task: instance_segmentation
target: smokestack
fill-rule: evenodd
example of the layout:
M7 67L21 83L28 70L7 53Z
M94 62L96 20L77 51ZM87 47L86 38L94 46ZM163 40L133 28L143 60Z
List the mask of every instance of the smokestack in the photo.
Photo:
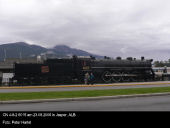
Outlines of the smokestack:
M142 62L144 59L143 55L141 58Z

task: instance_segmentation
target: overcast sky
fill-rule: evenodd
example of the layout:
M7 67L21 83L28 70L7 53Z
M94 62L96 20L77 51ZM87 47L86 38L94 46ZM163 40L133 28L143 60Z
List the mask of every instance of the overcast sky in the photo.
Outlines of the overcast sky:
M125 57L132 56L138 58L142 56L149 58L157 59L161 60L170 58L170 0L0 0L0 44L24 41L31 44L37 44L46 47L51 47L60 44L64 44L74 48L82 49L95 54L104 55L115 57L120 56Z

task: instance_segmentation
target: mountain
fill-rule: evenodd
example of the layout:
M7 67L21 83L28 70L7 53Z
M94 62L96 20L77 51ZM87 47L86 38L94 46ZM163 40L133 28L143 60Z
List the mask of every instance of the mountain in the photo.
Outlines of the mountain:
M92 54L85 51L73 48L71 48L65 45L56 45L53 49L54 52L58 55L72 55L87 56L92 55Z
M47 49L37 45L30 45L24 42L19 42L15 43L12 43L0 45L0 60L2 60L6 57L7 58L18 58L23 57L21 58L31 57L31 55L38 55L43 52L46 52L47 50Z
M96 57L100 57L102 56L95 55L85 51L79 49L71 48L65 45L56 45L55 47L51 48L48 49L38 45L31 45L24 42L15 42L17 43L12 43L4 44L0 45L0 61L4 60L4 58L25 58L34 57L40 55L52 55L54 57L64 57L72 55L83 56L87 56L91 55Z

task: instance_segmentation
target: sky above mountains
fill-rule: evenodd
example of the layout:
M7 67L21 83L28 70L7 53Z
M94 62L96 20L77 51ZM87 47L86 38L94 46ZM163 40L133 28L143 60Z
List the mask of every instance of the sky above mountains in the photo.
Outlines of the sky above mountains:
M125 57L132 56L138 58L142 56L156 60L162 60L170 58L170 4L170 0L98 0L0 0L0 44L22 41L32 44L37 44L46 47L52 47L58 44L67 45L71 47L81 49L96 54L114 57L120 56Z

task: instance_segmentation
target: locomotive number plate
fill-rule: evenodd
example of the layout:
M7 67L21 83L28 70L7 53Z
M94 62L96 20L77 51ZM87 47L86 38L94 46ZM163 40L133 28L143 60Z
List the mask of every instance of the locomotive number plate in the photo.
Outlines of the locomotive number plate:
M49 71L49 67L47 66L42 66L41 68L41 72L44 73L48 73Z
M83 70L89 70L91 68L88 66L83 66Z

